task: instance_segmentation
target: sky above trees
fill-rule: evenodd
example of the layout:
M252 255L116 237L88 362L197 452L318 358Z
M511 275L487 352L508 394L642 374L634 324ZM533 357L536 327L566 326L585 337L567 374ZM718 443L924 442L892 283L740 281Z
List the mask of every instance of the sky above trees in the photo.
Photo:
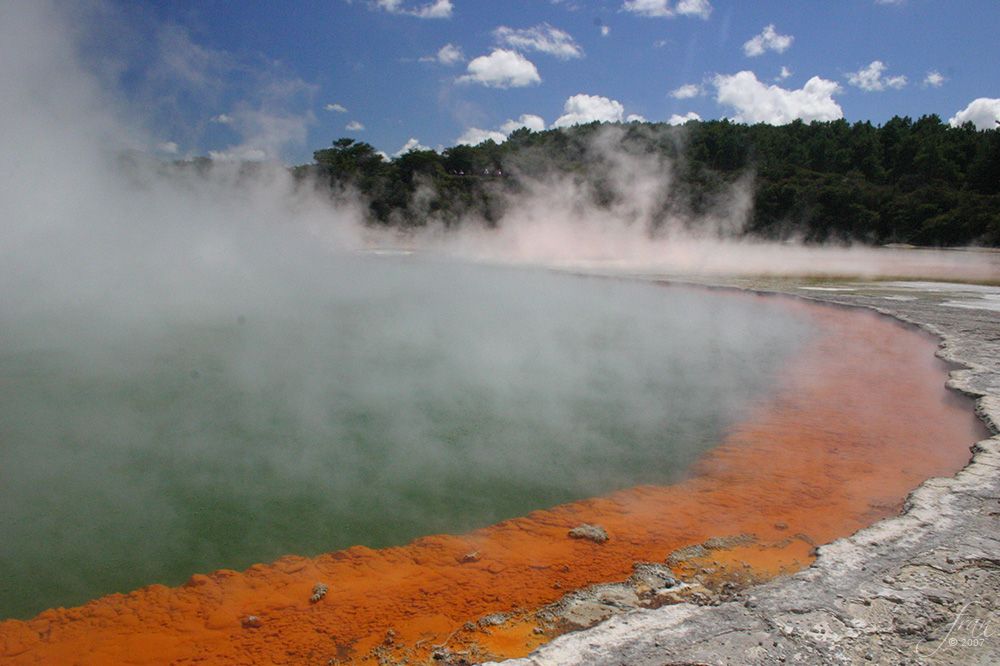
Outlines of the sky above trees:
M86 66L147 127L161 156L308 161L312 151L346 135L369 143L389 157L413 148L433 148L503 139L518 126L538 130L597 120L671 122L728 118L739 122L781 124L797 119L884 122L894 116L936 114L946 121L972 121L983 129L995 127L1000 114L1000 14L995 0L841 0L835 2L703 0L532 0L525 2L473 2L469 0L299 0L291 4L254 0L99 0L91 3L53 3L51 20L65 23ZM40 40L62 33L46 30Z

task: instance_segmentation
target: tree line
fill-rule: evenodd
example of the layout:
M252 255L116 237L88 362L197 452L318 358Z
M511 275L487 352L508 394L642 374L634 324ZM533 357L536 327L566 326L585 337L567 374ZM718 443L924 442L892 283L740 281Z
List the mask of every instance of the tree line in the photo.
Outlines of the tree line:
M916 119L895 117L879 127L867 122L793 122L782 126L694 120L680 127L657 123L591 124L542 131L516 130L502 144L489 140L476 146L458 145L440 152L415 150L387 160L369 144L346 138L314 153L315 163L294 168L298 177L312 177L336 190L352 188L365 199L371 224L419 226L432 219L451 226L473 217L496 225L509 205L529 184L556 175L581 183L593 206L610 208L630 193L615 182L623 159L665 180L648 220L653 233L658 226L678 222L696 228L724 193L740 183L751 183L752 206L741 226L726 233L776 240L934 246L1000 246L1000 129L978 130L970 123L954 128L933 114Z

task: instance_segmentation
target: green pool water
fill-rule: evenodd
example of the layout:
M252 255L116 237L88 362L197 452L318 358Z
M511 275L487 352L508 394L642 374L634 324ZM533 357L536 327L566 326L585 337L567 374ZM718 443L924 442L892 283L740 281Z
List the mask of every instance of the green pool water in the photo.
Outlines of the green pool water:
M388 547L431 533L460 533L527 512L640 484L673 483L767 387L784 360L810 332L808 324L776 300L521 269L414 258L344 255L287 281L297 288L234 292L183 302L123 304L110 297L94 303L24 308L4 322L0 338L0 617L27 618L49 607L78 605L92 598L156 583L178 585L194 573L221 568L241 569L291 553L311 555L353 546Z

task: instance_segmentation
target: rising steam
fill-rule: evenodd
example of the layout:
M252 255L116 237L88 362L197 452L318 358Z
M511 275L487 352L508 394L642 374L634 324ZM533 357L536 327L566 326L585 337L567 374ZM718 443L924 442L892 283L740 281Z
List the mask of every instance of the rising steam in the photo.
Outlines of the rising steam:
M671 163L620 148L620 127L598 132L589 149L604 165L612 206L600 212L582 203L593 199L589 186L568 176L532 175L495 229L470 219L457 234L434 227L405 236L364 227L361 202L346 193L333 198L310 182L296 181L281 164L218 160L202 170L149 157L167 137L156 136L145 108L113 84L118 67L87 55L87 23L61 2L0 0L0 150L0 381L4 568L21 587L3 590L7 606L22 614L92 594L217 566L240 566L288 552L289 535L307 533L312 551L346 546L368 537L375 546L418 534L449 505L464 509L491 486L508 483L537 507L639 481L667 481L715 440L718 431L768 379L770 369L807 329L790 314L738 301L704 308L701 295L676 296L667 310L659 288L470 265L455 258L661 273L727 271L857 271L856 255L719 241L741 227L752 203L750 182L738 182L695 226L683 201L672 202ZM262 107L243 116L268 137L244 136L231 153L268 152L301 134ZM481 513L429 529L463 529L528 510L516 503L489 500ZM361 252L403 247L429 259ZM689 426L700 428L691 443L676 445ZM698 399L682 388L697 382L706 390ZM692 236L692 225L712 233Z

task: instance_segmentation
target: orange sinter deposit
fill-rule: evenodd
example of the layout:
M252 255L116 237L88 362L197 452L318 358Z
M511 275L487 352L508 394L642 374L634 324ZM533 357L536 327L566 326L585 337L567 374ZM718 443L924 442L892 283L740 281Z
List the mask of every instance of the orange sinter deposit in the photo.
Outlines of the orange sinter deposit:
M430 536L400 547L375 551L361 546L312 558L290 556L242 572L222 571L195 576L177 589L156 584L124 595L110 595L77 608L48 610L32 620L0 622L0 660L4 665L259 664L425 663L441 648L473 659L520 656L552 636L553 628L540 628L531 613L579 587L628 578L635 562L669 562L677 575L723 576L743 584L809 565L811 547L846 535L898 511L906 495L927 477L953 474L970 460L969 448L985 431L972 414L971 403L945 392L946 368L934 355L934 340L878 315L789 302L814 319L818 333L782 373L772 393L760 396L747 418L731 429L722 443L699 461L688 480L670 487L643 486L534 513L461 536ZM609 539L570 538L570 531L584 524L603 527Z

